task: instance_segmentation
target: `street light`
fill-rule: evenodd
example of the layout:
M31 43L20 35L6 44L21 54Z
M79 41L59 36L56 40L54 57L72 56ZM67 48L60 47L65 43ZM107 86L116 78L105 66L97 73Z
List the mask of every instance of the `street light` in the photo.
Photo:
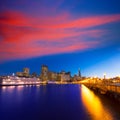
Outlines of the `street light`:
M104 73L104 79L106 79L106 73Z

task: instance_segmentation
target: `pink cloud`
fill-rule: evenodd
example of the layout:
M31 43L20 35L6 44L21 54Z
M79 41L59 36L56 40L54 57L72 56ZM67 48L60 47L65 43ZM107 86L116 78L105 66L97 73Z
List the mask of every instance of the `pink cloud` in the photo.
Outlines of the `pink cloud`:
M52 54L65 53L74 52L79 50L83 50L94 47L94 46L98 44L98 42L89 42L83 43L85 42L81 43L83 42L77 44L75 43L74 45L74 43L70 45L60 45L60 46L58 45L54 46L54 44L49 46L45 46L47 47L41 45L37 46L33 44L26 45L22 44L24 45L20 46L19 45L10 47L10 46L3 48L5 49L0 50L0 54L1 52L5 54L1 55L3 54L0 55L2 56L1 60L14 59L22 59L34 57L39 56L49 55Z
M82 18L77 19L64 24L59 24L61 25L56 26L56 28L87 28L91 27L98 26L114 22L119 22L120 20L120 14L115 14L117 15L106 15L94 16Z
M95 16L91 16L86 18L72 19L72 16L68 13L59 14L59 15L52 17L46 17L34 18L30 17L18 12L16 12L10 11L12 12L0 13L0 27L1 25L0 34L1 38L0 39L0 52L1 60L20 59L28 58L52 54L64 53L78 51L84 50L92 48L96 48L97 46L101 44L99 40L99 38L103 36L106 32L106 31L94 29L87 30L86 28L91 28L95 26L98 26L110 23L119 21L120 19L120 15L113 15ZM98 39L96 41L92 40L88 40L89 36L90 38L94 38Z

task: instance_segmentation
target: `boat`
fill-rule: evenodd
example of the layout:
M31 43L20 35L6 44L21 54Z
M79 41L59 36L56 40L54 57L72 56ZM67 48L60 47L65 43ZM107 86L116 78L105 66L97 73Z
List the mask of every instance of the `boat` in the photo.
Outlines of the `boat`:
M3 78L0 80L0 85L4 86L17 85L28 85L41 84L46 84L47 82L46 81L42 81L38 78L34 77L35 78L28 78L22 77L12 76L8 76Z

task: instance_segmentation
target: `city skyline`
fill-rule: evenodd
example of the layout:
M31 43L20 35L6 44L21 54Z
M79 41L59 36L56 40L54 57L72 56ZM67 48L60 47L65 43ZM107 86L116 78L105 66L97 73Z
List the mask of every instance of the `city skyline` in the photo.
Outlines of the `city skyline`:
M8 0L0 2L0 27L1 25L0 34L0 75L5 75L14 73L21 70L22 68L27 67L31 69L31 72L35 72L40 73L40 65L45 64L49 66L50 70L58 72L62 70L71 71L72 75L76 74L79 68L83 76L94 76L103 77L105 72L107 77L115 77L120 75L120 30L119 32L120 24L120 9L119 7L120 1L116 0L110 0L109 2L106 0L99 1L93 0L93 3L89 0L82 1L74 0L51 0L47 1L43 0L40 1L36 0L35 1L29 0L20 0L22 1L13 0L11 1Z

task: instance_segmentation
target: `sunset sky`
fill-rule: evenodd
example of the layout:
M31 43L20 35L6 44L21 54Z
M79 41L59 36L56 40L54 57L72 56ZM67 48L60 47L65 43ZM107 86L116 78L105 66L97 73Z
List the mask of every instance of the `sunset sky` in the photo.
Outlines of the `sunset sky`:
M18 71L22 71L23 67L27 67L30 68L30 73L35 72L40 75L40 68L42 64L48 65L49 70L59 72L62 70L71 71L72 75L77 74L79 67L83 76L96 76L103 77L103 74L106 73L108 77L114 77L120 75L120 0L2 0L0 3L0 75L5 75L15 73Z

